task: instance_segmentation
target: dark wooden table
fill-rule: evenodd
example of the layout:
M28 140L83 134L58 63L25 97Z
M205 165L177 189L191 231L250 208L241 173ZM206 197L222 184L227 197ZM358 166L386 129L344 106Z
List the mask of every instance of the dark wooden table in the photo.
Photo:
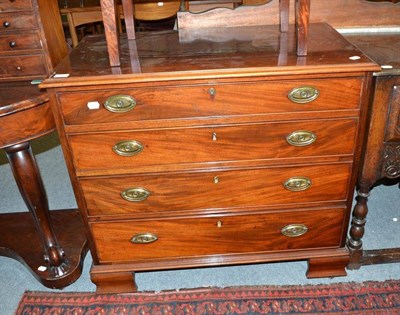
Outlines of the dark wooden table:
M43 285L53 288L62 288L75 281L81 274L84 258L87 252L87 243L81 218L77 209L49 211L47 199L40 173L30 146L30 141L54 131L55 127L49 101L46 93L39 91L37 85L33 85L29 82L0 83L0 148L5 150L16 181L21 194L30 212L0 214L0 255L9 257L17 260L24 264Z
M395 248L363 250L362 243L362 238L365 232L365 227L368 211L368 198L372 189L384 179L389 179L394 183L398 183L400 178L400 53L400 33L371 33L369 34L348 34L347 38L361 49L374 60L382 66L382 71L374 74L374 83L369 117L368 136L363 151L364 152L358 182L358 192L357 203L354 208L348 244L351 254L351 261L348 267L353 270L363 265L394 262L400 262L400 248ZM373 211L385 211L377 209L369 209Z

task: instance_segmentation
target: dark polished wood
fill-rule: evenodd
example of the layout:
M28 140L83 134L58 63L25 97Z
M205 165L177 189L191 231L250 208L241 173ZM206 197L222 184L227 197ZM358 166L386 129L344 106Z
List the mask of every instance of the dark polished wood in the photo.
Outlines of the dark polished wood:
M41 283L49 287L61 288L75 281L81 275L83 259L87 251L86 240L83 227L77 210L68 210L55 212L51 214L48 207L47 197L36 161L31 149L29 141L54 131L55 126L47 95L29 82L0 83L0 147L5 150L18 187L22 197L30 213L4 214L0 215L0 254L13 258L23 263ZM66 243L67 251L62 247L57 235ZM66 224L64 219L71 223Z
M394 262L400 262L400 248L364 250L362 246L362 238L365 232L365 227L368 211L368 198L372 189L380 179L387 178L399 180L400 174L400 57L398 53L400 49L400 34L392 33L382 34L349 34L348 39L354 43L383 67L382 71L375 74L373 93L368 130L368 137L365 145L363 159L358 184L358 191L357 202L354 208L352 222L349 236L348 245L351 252L351 261L349 268L356 269L364 265ZM369 211L376 211L374 208Z
M38 231L35 225L35 221L31 213L26 212L2 214L0 216L0 255L15 259L24 265L40 283L49 288L62 288L68 286L79 278L82 272L83 264L88 249L81 217L78 210L74 209L67 209L65 210L54 210L50 211L50 219L51 225L55 233L54 235L57 239L57 244L62 245L63 257L62 269L50 266L44 259L43 241L40 239ZM63 274L59 273L56 277L55 273L63 270Z
M117 28L117 1L113 0L100 0L107 44L110 66L117 67L121 65L120 57L119 36ZM296 11L295 9L296 20L297 52L299 56L303 56L307 55L308 28L310 12L310 0L296 0ZM207 20L202 20L202 13L179 12L178 17L178 29L183 28L188 29L192 23L190 21L196 19L196 25L202 25L202 28L208 28L213 26L207 24ZM127 38L131 40L135 39L134 18L133 6L131 0L122 0L122 5L124 12L124 16L126 23ZM283 33L288 31L289 2L284 0L280 4L279 20L282 24L280 28ZM250 21L252 14L246 7L239 6L238 9L242 16L241 20L247 20L244 25L248 24L252 25ZM226 9L218 19L225 20L231 9ZM186 13L186 16L182 22L182 16ZM181 10L185 8L182 1ZM227 23L231 26L236 24ZM221 8L217 8L219 11Z
M245 83L253 83L274 81L273 75L288 76L291 80L301 79L305 74L308 79L342 78L336 74L343 72L341 65L348 67L352 72L363 71L365 64L370 65L371 69L380 70L373 61L350 44L332 28L323 23L312 26L314 31L309 33L309 50L314 52L305 59L297 56L295 43L292 30L282 48L280 38L282 34L277 26L232 27L217 35L214 40L200 37L197 42L181 40L177 31L166 31L159 33L138 33L134 51L125 38L121 43L121 64L116 75L114 67L109 66L105 38L101 36L87 36L78 49L72 51L57 67L56 72L60 74L69 74L67 79L57 78L46 80L42 87L77 87L99 82L103 85L129 83L134 79L134 86L112 85L118 91L142 87L155 88L155 81L160 88L177 88L174 83L190 79L196 83L207 82L205 91L215 83L226 83L225 77L234 76L243 76L253 69L255 79L249 78ZM102 106L100 112L83 109L83 115L88 112L92 115L102 115L107 112ZM287 51L286 62L280 64L279 53L281 49ZM136 58L140 65L140 72L132 68L132 57ZM218 53L208 55L211 44ZM235 56L240 56L241 66L237 66ZM259 41L254 46L252 42L262 33ZM108 113L112 119L123 119L112 114ZM350 60L351 56L360 56L358 60ZM360 76L349 77L351 83ZM154 45L155 40L163 40L159 45ZM104 95L105 91L100 89L99 95ZM71 97L76 98L76 94L68 93ZM95 51L90 47L94 46L98 47ZM348 87L349 93L352 93L352 88ZM345 55L340 49L347 50ZM142 88L140 94L146 93ZM324 73L324 77L319 76L320 73ZM75 92L74 88L67 92ZM324 55L325 50L330 53ZM140 105L135 109L142 109ZM81 125L74 123L74 127ZM89 89L87 93L93 93ZM335 106L347 106L338 104Z
M69 269L64 256L64 252L56 239L54 230L50 218L47 199L44 188L43 183L39 174L39 170L33 156L29 142L25 142L4 148L6 153L16 181L21 194L28 208L31 212L34 218L39 236L44 246L44 259L50 267L50 273L55 277L63 276Z
M368 89L373 72L380 68L327 24L311 24L309 31L308 53L306 57L298 57L295 29L283 34L278 25L228 28L222 32L192 41L181 40L179 32L137 33L134 41L121 37L120 68L109 66L107 45L102 37L88 37L60 63L56 73L69 73L69 78L49 78L40 85L48 90L69 173L88 234L93 260L91 277L99 293L135 291L134 272L158 270L306 259L309 264L308 277L345 276L349 253L345 246L357 168L367 115ZM288 135L299 130L308 130L316 136L308 145L291 146ZM131 107L127 112L116 113L112 107L115 95L126 95ZM297 94L297 87L312 86L317 90ZM296 103L293 93L299 97L314 98L303 103ZM117 112L124 103L121 99L115 103ZM296 139L302 143L305 139L300 135ZM128 139L130 144L117 144Z

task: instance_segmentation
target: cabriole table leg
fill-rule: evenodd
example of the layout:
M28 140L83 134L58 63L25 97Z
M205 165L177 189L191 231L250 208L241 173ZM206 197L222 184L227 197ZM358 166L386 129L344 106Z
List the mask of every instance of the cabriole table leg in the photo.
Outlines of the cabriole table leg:
M50 269L51 274L56 277L63 276L69 269L69 264L65 257L64 252L58 243L52 226L49 211L47 197L39 171L34 157L29 142L26 142L5 148L6 153L16 181L21 194L28 208L34 219L36 229L42 241L45 255L44 259Z

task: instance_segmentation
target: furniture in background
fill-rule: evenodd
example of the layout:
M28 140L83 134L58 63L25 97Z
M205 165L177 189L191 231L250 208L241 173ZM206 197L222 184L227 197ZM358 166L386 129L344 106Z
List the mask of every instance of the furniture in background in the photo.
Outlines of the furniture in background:
M358 193L357 202L354 208L348 243L352 256L349 268L355 269L365 265L400 261L400 248L391 248L371 250L363 250L362 243L368 210L367 202L371 189L382 179L397 179L397 184L400 177L400 53L400 32L396 33L373 32L365 34L347 34L347 38L382 66L382 71L374 74L373 96L370 111L369 125L367 131L368 135L363 154L358 184ZM396 8L400 17L400 5ZM387 243L390 247L390 239ZM372 227L374 222L370 222Z
M242 0L194 0L188 1L190 0L185 0L186 4L186 10L195 13L203 12L211 9L220 8L226 8L233 9L243 4Z
M18 1L0 0L0 62L2 69L0 78L0 82L20 80L28 80L42 78L53 72L54 67L67 53L67 48L61 23L57 23L58 11L57 3L52 1L36 0L24 0Z
M369 121L367 132L368 136L363 149L363 155L358 182L358 192L357 203L354 209L348 242L351 258L348 269L356 269L363 265L392 262L398 262L400 258L400 248L393 248L369 250L362 250L362 238L365 232L365 224L368 211L367 202L370 190L383 178L398 179L399 159L399 136L398 126L400 118L399 113L399 99L398 94L400 61L398 52L399 48L400 9L399 0L355 0L349 1L337 0L328 7L322 8L323 2L313 2L312 9L314 13L311 20L317 21L323 19L337 28L353 43L383 67L382 71L374 73L374 80L371 93L372 98L370 106ZM353 12L357 12L357 19L352 16ZM346 7L346 10L339 10L340 7ZM375 223L371 222L371 227Z
M180 0L175 1L133 1L133 11L135 22L134 21L136 31L148 31L168 29L173 29L175 25L177 10L178 12L181 4ZM119 29L120 34L122 31L122 25L121 20L125 19L122 5L118 5L118 13L117 20L120 24Z
M310 16L310 23L327 23L336 29L343 30L349 29L354 32L358 29L396 27L400 24L400 19L398 9L398 5L393 5L387 2L381 3L377 3L372 0L338 0L329 2L329 6L323 1L314 1L310 3L312 13ZM244 4L247 8L240 7L235 10L217 9L202 13L201 19L197 19L186 12L178 13L181 22L179 28L188 28L196 30L199 34L202 29L212 27L218 29L233 26L248 25L276 25L280 23L279 2L275 1L270 2L265 5L252 6L248 5L248 1L243 1ZM289 12L295 11L294 1L290 1ZM295 16L289 15L289 24L295 24ZM187 15L190 19L190 23L185 23L184 19ZM252 19L248 19L242 10L251 15ZM357 12L357 17L354 16L354 12Z
M64 287L78 278L82 268L82 260L87 250L85 237L77 210L55 211L50 216L45 192L38 168L30 147L29 141L51 132L55 129L47 94L38 90L37 82L54 72L54 66L68 53L56 2L41 0L26 0L16 1L0 0L0 58L1 70L0 81L0 148L4 148L10 162L18 187L30 213L1 214L0 219L0 254L16 259L25 264L40 282L49 287Z
M84 7L99 6L99 0L58 0L58 4L59 8L69 8Z
M117 1L113 0L100 0L101 7L109 57L110 65L117 68L120 64L120 53L117 17ZM310 0L295 0L296 6L295 14L297 53L300 57L307 55L307 47L308 27L310 12ZM126 31L128 40L135 40L134 17L134 7L131 0L122 0L122 5L125 19ZM289 12L290 0L279 0L280 31L284 32L288 32L289 16ZM252 16L252 12L243 7L234 10L240 10L241 20L245 19L249 21L248 17ZM186 1L182 0L180 10L178 13L178 27L181 28L180 22L180 18L186 9L185 2ZM258 25L265 25L265 19ZM208 25L205 19L203 24ZM189 16L193 15L188 11ZM265 6L269 4L268 2Z
M134 11L136 22L136 27L139 31L163 29L168 28L173 30L176 14L179 9L180 1L154 2L149 2L136 2L134 5ZM78 27L103 21L100 5L94 5L92 6L85 6L60 8L60 14L66 17L68 24L68 29L71 36L72 47L77 47L79 40L77 32ZM124 17L122 6L118 3L117 10L117 19L119 33L123 33L122 21Z
M68 24L68 29L71 37L72 47L76 47L79 41L78 39L77 28L83 25L90 24L98 22L102 22L102 18L101 9L99 6L91 6L89 7L75 7L61 8L59 13L63 16L66 16Z
M185 11L198 12L209 10L217 7L234 8L241 4L241 0L219 0L193 1L183 0L164 1L132 0L134 5L133 10L134 14L135 24L137 31L146 31L166 29L173 29L176 25L177 12L184 7ZM118 8L119 15L116 19L120 21L124 18L123 8L120 4ZM119 28L120 32L122 32L122 27Z
M69 79L49 78L40 85L48 90L68 169L79 207L84 217L94 263L91 269L91 278L100 293L135 291L134 272L142 271L296 260L308 260L307 277L345 276L349 255L345 244L367 112L368 93L373 71L380 68L327 24L312 24L309 33L309 53L306 57L298 56L295 30L283 34L277 26L229 27L214 41L200 39L190 42L181 42L177 31L157 33L138 33L135 40L121 39L120 68L109 66L107 45L102 37L86 37L57 68L57 73L69 73Z
M0 149L4 149L6 153L20 192L30 212L0 214L0 255L9 257L22 262L42 284L51 288L62 288L73 282L81 275L83 259L87 251L87 244L81 217L78 210L65 210L49 211L46 194L37 164L29 143L32 140L45 135L55 130L54 121L46 93L39 91L37 85L29 85L24 82L14 82L10 83L0 83Z

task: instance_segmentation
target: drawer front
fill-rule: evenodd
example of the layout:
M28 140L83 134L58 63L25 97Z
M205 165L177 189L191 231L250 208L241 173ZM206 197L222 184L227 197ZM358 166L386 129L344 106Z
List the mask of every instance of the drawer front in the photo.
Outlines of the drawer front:
M31 13L21 13L17 14L13 13L0 13L0 33L12 31L27 30L37 29L37 24L35 16Z
M14 34L4 35L0 36L0 51L5 52L18 52L22 50L42 49L39 33L24 33L22 34Z
M2 65L1 70L1 77L13 77L36 76L42 76L46 74L45 60L43 55L30 55L28 56L14 56L0 57L0 64Z
M123 90L87 92L83 91L72 93L63 93L57 94L61 105L66 125L100 123L110 123L128 121L138 121L172 119L181 118L236 116L252 114L316 111L343 109L358 109L361 86L361 79L356 78L352 79L329 79L273 82L192 86L145 88L135 88ZM133 108L127 106L126 110L132 108L126 112L112 112L103 107L107 99L116 95L125 95L134 99L128 102L136 104ZM312 87L319 91L316 99L306 103L296 103L290 100L288 96L290 92L299 87ZM98 101L101 105L99 109L89 109L86 103ZM294 95L298 98L302 91L295 91ZM312 92L306 91L304 93L312 98ZM113 107L113 101L109 100L111 105Z
M0 12L12 12L17 11L32 10L32 5L31 0L17 0L13 1L7 0L0 0Z
M163 165L241 160L270 159L352 154L356 134L357 120L353 119L342 119L338 120L325 120L305 121L290 123L269 123L233 126L174 129L150 131L74 135L69 137L75 164L78 170L93 170L112 169L126 173L127 169L138 171L142 167L156 165ZM126 156L118 154L113 151L114 147L122 149L129 140L132 156ZM302 139L302 131L308 132ZM294 142L288 143L289 139Z
M148 221L134 221L91 223L91 229L100 262L123 262L171 257L172 258L241 253L278 251L327 247L338 247L341 240L344 216L344 209L324 209L322 210L288 212L200 218L168 219Z
M79 181L83 191L90 216L100 215L133 214L139 217L145 217L149 215L164 212L207 209L230 210L243 207L257 207L310 202L335 201L342 201L346 199L351 169L350 163L331 165L319 165L296 167L278 167L259 169L172 174L118 177L106 177L94 179L83 179Z

